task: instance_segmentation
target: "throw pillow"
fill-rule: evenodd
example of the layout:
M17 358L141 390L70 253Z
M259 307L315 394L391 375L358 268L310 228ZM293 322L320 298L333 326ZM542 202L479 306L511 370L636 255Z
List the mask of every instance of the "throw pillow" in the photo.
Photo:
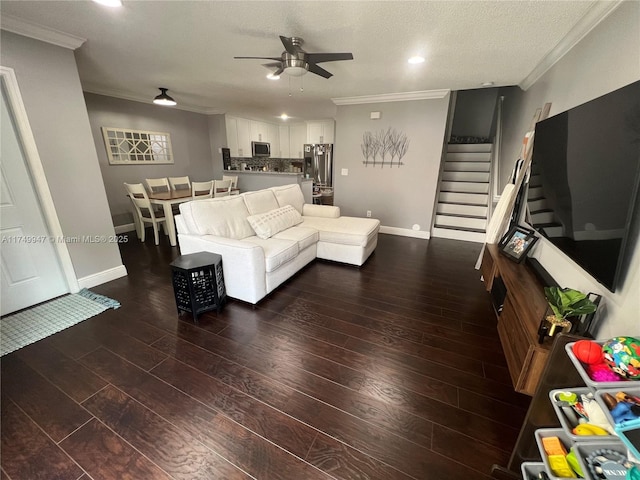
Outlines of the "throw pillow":
M303 221L302 217L296 209L290 205L272 210L268 212L247 217L249 223L259 238L266 239L286 229L299 224Z

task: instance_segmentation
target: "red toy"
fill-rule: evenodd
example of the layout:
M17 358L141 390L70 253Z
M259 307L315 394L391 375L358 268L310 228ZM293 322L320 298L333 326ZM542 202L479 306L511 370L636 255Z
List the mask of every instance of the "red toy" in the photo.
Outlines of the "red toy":
M578 360L587 365L593 365L603 363L604 359L601 345L591 340L579 340L573 345L572 349L575 356Z

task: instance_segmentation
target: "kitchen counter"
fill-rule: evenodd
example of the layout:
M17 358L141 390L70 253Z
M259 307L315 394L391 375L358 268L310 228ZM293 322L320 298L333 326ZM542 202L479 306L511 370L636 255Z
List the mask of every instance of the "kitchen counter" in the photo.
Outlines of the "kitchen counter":
M313 182L309 179L305 179L303 173L264 171L255 171L225 170L225 175L238 175L238 187L241 192L261 190L266 188L291 184L296 183L300 184L307 203L312 203L312 199L311 195Z

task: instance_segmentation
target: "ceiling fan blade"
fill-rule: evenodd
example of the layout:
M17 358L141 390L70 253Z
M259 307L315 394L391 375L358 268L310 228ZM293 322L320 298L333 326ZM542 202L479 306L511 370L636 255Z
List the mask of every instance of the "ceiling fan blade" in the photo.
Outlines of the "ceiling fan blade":
M272 62L274 63L269 63L261 64L264 66L268 68L281 68L282 66L282 62Z
M297 55L295 54L299 53L299 48L293 44L291 38L280 36L281 41L287 52L292 55Z
M334 61L349 60L353 60L353 56L352 53L307 53L306 60L311 63L317 63Z
M272 60L279 61L282 59L279 57L260 57L254 56L256 57L250 56L252 57L232 57L235 59L255 59Z
M308 71L323 77L325 78L329 78L334 75L333 74L322 68L317 65L309 63L309 66Z

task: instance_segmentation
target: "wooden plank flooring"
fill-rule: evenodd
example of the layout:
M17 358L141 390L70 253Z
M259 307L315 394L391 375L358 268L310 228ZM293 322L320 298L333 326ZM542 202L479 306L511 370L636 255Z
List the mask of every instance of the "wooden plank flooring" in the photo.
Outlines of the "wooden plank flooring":
M382 234L375 254L360 268L320 261L314 262L254 307L231 299L220 314L209 312L195 325L189 315L177 317L168 264L180 253L163 238L160 247L133 239L120 246L129 276L91 289L118 300L123 305L2 358L2 478L11 480L170 479L287 479L458 480L489 479L492 464L506 464L530 399L513 391L495 327L496 321L475 265L480 245L444 239L421 240Z

